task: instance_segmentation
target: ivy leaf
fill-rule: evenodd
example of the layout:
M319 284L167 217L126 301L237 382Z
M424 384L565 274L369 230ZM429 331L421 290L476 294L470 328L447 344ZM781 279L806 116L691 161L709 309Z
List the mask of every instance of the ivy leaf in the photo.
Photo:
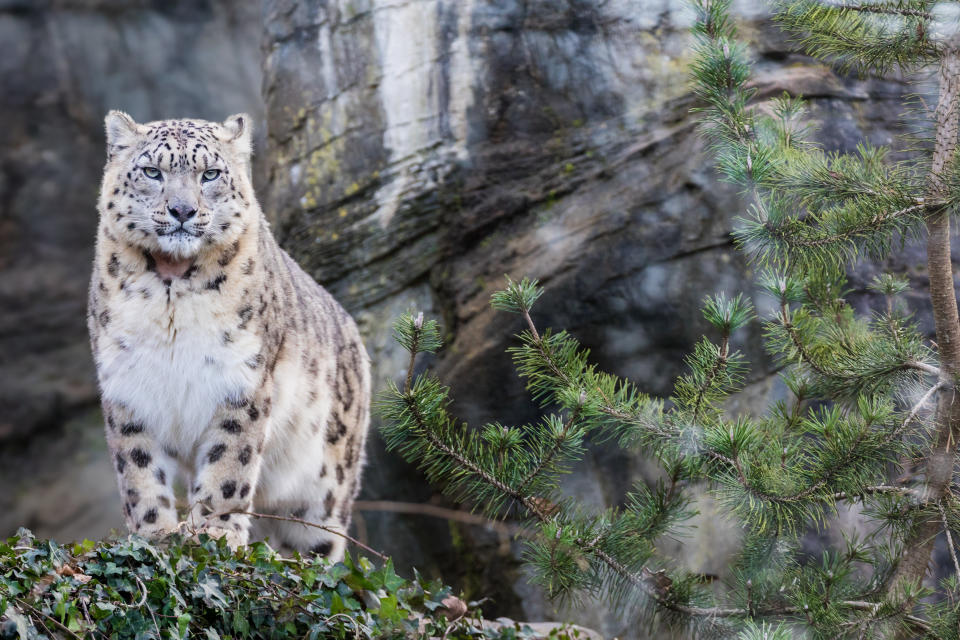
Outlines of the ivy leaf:
M192 619L192 615L185 613L178 616L177 621L178 627L178 633L180 638L186 638L189 624Z
M117 606L108 602L99 601L92 604L89 608L94 619L99 620L110 616L117 608Z
M396 574L392 560L393 559L388 559L383 570L384 578L384 582L383 586L389 591L394 591L400 588L404 584L405 580Z
M324 585L330 588L335 588L339 582L351 573L350 569L342 563L337 563L329 568L322 576L322 581Z
M192 595L202 599L204 603L219 610L223 610L227 606L227 601L226 597L215 580L207 575L199 580L196 586L192 591Z

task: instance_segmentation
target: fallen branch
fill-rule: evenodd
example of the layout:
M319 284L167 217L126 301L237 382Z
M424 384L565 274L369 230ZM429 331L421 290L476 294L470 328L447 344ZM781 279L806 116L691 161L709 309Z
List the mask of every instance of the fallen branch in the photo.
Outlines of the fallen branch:
M236 510L225 513L246 515L259 519L267 519L292 522L319 529L339 536L345 539L352 544L376 556L382 560L388 560L388 556L372 548L353 537L343 532L331 527L307 521L299 518L269 514L265 514L249 511Z
M371 501L357 500L354 504L354 510L364 512L386 512L419 515L453 521L494 530L498 535L501 546L501 551L509 551L509 544L512 536L533 537L534 533L527 529L518 525L491 519L469 512L423 503L412 503L384 500Z

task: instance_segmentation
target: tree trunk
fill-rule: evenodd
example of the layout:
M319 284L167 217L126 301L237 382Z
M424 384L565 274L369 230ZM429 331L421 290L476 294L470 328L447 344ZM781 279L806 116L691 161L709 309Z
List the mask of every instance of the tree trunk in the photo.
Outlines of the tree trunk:
M940 360L940 382L946 383L937 395L934 444L927 458L926 475L927 488L925 499L928 504L936 504L948 493L954 465L956 440L960 429L960 400L956 396L953 382L960 371L960 325L952 271L949 210L938 206L927 220L928 239L927 252L930 289ZM931 203L943 200L947 189L945 175L953 163L957 141L960 98L960 38L954 37L950 42L940 67L940 96L936 111L936 137L928 192ZM942 526L939 517L931 516L916 524L914 531L906 540L904 550L890 583L889 592L891 596L906 585L919 583L926 573L935 541Z

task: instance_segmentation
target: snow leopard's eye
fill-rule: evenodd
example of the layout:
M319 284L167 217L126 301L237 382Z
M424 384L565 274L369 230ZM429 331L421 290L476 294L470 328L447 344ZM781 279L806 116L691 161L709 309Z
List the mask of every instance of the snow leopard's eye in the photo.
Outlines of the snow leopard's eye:
M154 167L145 167L141 170L143 170L144 175L151 179L157 180L161 179L161 171Z
M209 182L214 180L218 178L221 172L220 170L216 169L210 169L203 172L202 177L202 182Z

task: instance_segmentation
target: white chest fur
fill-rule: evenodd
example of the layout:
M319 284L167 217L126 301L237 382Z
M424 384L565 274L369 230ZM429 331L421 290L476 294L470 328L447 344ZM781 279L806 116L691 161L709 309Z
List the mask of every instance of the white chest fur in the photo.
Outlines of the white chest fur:
M108 401L125 405L165 445L188 451L208 426L218 408L229 399L239 399L249 395L257 383L258 373L247 364L259 352L260 342L254 334L237 328L238 316L215 292L195 293L186 290L186 283L173 282L169 298L164 286L152 273L131 282L107 304L110 320L98 341L99 363L98 373L103 397Z

